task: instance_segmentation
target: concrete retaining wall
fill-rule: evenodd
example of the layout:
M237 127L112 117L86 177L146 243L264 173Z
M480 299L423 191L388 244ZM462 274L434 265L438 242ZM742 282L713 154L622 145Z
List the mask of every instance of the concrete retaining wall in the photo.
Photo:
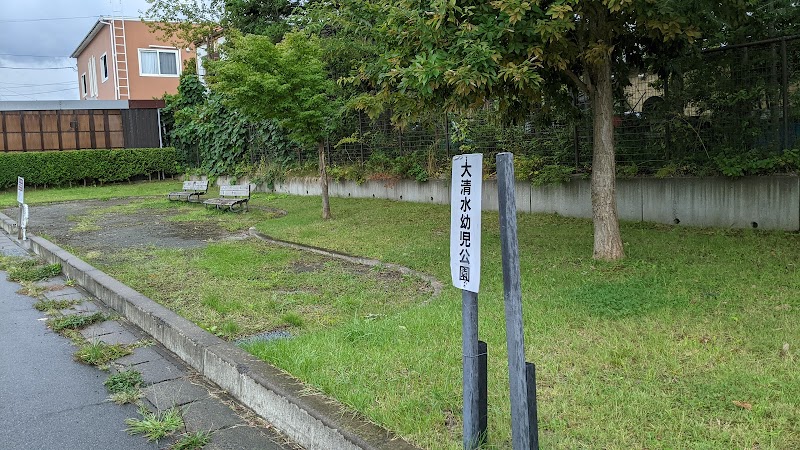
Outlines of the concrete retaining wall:
M770 176L733 179L721 177L660 179L644 178L617 180L617 200L620 220L641 221L704 227L777 229L793 231L800 230L800 176ZM554 213L569 217L591 218L591 197L589 179L575 179L567 183L537 187L525 182L517 182L516 201L519 212ZM330 196L348 198L374 198L427 203L449 204L449 181L431 181L423 183L407 180L369 181L360 185L352 181L330 182ZM294 178L275 185L274 192L298 195L320 195L319 179L315 178ZM483 206L484 210L498 210L497 181L487 179L484 183ZM223 177L217 181L222 184L231 184L231 180ZM255 190L268 191L263 186Z

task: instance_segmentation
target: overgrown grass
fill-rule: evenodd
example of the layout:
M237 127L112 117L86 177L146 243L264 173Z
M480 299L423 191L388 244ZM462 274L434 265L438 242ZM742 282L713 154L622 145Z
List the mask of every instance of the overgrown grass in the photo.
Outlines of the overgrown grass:
M78 330L86 327L91 324L105 320L106 316L102 313L98 312L90 315L73 314L52 318L47 321L52 330L58 333L62 333L66 330Z
M590 221L553 216L522 214L518 216L527 360L537 363L542 448L678 448L695 445L705 448L794 448L800 446L800 430L790 424L800 421L800 375L795 357L780 354L782 344L800 342L800 270L800 237L796 233L693 229L644 224L622 224L628 259L618 263L602 263L591 260L592 230ZM348 404L428 449L460 449L460 421L452 425L447 417L461 415L460 294L450 287L440 300L373 321L355 320L333 329L304 334L295 339L249 344L248 349ZM280 238L398 263L449 280L448 207L380 201L333 199L334 221L318 221L318 198L282 197L269 203L290 212L286 217L257 225L260 231ZM510 448L509 410L498 217L485 212L479 334L489 345L489 448ZM733 402L752 404L750 411Z
M202 249L140 249L107 256L92 262L122 281L216 334L231 338L258 333L290 325L299 330L319 330L360 317L391 314L411 304L425 301L430 295L430 289L420 280L387 271L379 271L290 249L276 247L253 238L243 241L213 243Z
M143 417L140 419L131 418L125 420L128 427L126 431L131 435L142 434L146 436L149 441L157 441L172 434L177 430L182 427L184 422L179 409L173 407L164 411L152 412L143 407L139 409L139 414Z
M104 381L104 385L111 394L138 389L143 382L142 374L135 370L125 370L112 375L111 375Z
M183 434L170 448L170 450L197 450L202 448L211 441L211 437L209 431L196 431L198 432Z
M76 300L49 300L41 299L32 305L39 311L44 312L49 314L72 307L80 303L80 301Z
M537 363L541 448L571 449L576 448L800 448L800 374L796 349L800 340L800 237L797 233L699 229L628 223L621 225L628 259L614 264L591 260L592 226L588 220L521 214L518 218L527 360ZM461 365L460 292L450 287L433 302L403 301L405 286L395 285L369 294L388 307L352 309L326 324L286 305L259 316L266 303L254 302L260 288L298 290L310 282L301 271L286 271L293 261L307 262L311 257L295 257L251 241L210 245L206 250L178 254L170 250L152 250L108 260L106 270L123 279L137 280L159 300L199 323L218 313L217 330L228 320L245 330L272 327L294 312L304 320L303 331L294 339L249 344L246 348L427 449L460 449ZM319 198L256 195L251 204L285 209L289 215L256 224L258 230L278 238L398 263L449 281L449 209L443 206L372 200L332 199L333 221L319 220ZM489 347L489 448L510 449L509 408L498 219L495 213L484 213L480 308L480 336ZM344 296L334 291L329 297L310 289L305 300L338 311ZM332 276L321 270L321 285L337 284ZM292 300L293 295L279 295L274 301ZM202 308L209 312L199 317L192 311Z
M108 363L114 360L131 354L132 350L130 346L119 344L108 344L102 341L97 341L85 343L81 345L74 355L77 360L88 365L93 365L102 368L106 368Z
M140 399L143 395L140 387L143 382L142 373L132 369L119 372L108 377L104 383L110 395L111 400L118 404L134 403Z
M62 270L60 264L45 264L38 260L32 259L19 260L15 263L11 263L7 268L9 281L25 282L40 281L60 275Z

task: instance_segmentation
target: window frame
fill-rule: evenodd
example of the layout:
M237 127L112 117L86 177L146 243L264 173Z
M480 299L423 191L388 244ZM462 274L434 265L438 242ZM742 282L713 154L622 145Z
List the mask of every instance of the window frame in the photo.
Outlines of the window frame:
M170 48L139 48L138 51L139 75L142 77L160 77L175 78L179 77L182 71L182 61L180 49ZM143 73L142 66L142 56L143 52L151 52L156 53L158 62L158 74L151 74ZM176 64L177 74L161 74L160 53L170 53L174 55L176 59Z
M87 76L86 72L85 72L81 74L80 80L81 86L80 85L82 96L84 99L87 95Z
M101 82L104 83L108 80L109 76L109 71L107 53L103 53L100 57L101 63Z

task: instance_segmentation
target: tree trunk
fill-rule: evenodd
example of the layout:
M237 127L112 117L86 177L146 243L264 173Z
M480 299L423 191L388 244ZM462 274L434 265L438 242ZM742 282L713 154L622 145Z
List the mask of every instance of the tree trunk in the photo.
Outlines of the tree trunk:
M328 181L326 165L325 146L324 142L318 142L319 166L322 202L322 218L326 220L332 218L330 210L328 187Z
M613 119L613 102L610 55L606 55L602 60L590 65L589 72L592 87L590 95L593 119L593 159L591 185L592 214L594 227L594 245L593 258L605 260L617 260L625 257L619 227L617 211L615 185L615 157Z

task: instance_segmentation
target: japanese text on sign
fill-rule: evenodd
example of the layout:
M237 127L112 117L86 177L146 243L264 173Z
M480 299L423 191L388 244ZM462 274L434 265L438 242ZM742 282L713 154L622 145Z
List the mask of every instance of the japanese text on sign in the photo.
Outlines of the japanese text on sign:
M480 278L481 216L482 166L482 154L457 155L453 158L451 195L451 218L450 259L452 283L456 288L478 293Z
M17 196L17 200L20 204L24 203L24 178L20 177L18 177Z

